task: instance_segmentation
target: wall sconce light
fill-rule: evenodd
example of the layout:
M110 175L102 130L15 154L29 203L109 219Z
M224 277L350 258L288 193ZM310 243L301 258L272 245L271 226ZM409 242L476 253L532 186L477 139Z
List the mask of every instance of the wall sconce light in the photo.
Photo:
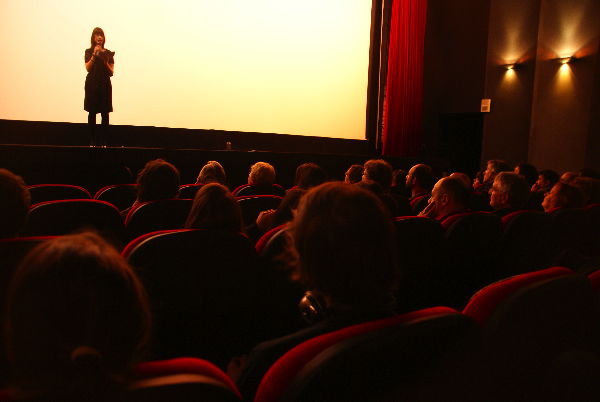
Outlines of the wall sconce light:
M555 61L563 65L570 63L576 60L577 59L573 56L568 56L566 57L561 57L553 59Z
M501 68L507 70L507 71L514 70L518 69L520 65L519 64L515 62L516 63L512 63L500 65Z

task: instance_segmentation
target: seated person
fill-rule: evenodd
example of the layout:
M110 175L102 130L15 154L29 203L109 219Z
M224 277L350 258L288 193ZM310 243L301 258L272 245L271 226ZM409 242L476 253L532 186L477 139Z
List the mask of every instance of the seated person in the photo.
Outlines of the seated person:
M372 191L381 198L384 203L390 210L392 216L404 216L412 214L410 203L407 197L402 196L392 192L392 188L393 168L386 160L370 160L365 163L362 180L362 184L368 189Z
M584 199L580 189L565 183L557 182L545 196L542 205L542 206L547 214L559 208L579 208L584 206Z
M469 195L468 190L464 187L464 183L458 178L445 177L439 180L434 186L427 207L418 215L436 219L442 221L446 218L452 215L463 212L468 211Z
M483 182L474 190L483 194L488 194L489 190L493 183L493 181L497 174L503 171L513 171L510 167L505 161L499 160L488 160L486 165L486 169L483 173Z
M17 237L24 228L31 200L30 194L22 178L18 176L6 169L0 169L0 238L6 238Z
M226 186L226 174L224 169L220 163L216 161L208 161L202 168L199 173L195 184L199 184L218 183Z
M287 336L259 344L250 354L237 382L245 400L252 400L261 379L273 363L286 352L302 342L318 335L357 323L394 315L393 293L399 273L396 262L393 226L389 215L380 200L369 192L358 187L339 182L324 183L310 190L302 199L292 227L292 244L297 254L298 276L311 292L305 297L307 315L314 323L307 328ZM232 364L229 372L235 377L239 368Z
M345 175L344 182L348 184L353 184L361 181L362 180L363 170L364 169L362 165L354 164L352 164L345 173Z
M489 191L490 197L490 206L494 209L494 213L501 217L518 210L524 209L530 197L530 192L528 184L524 178L516 173L506 172L500 172L495 178L492 186Z
M19 267L8 292L6 315L6 342L12 374L12 400L77 401L108 401L119 400L118 395L128 386L131 368L140 358L149 337L150 325L150 313L144 290L136 275L121 255L100 237L91 233L63 236L44 242L30 252Z
M217 183L210 183L201 187L195 197L188 217L185 224L185 228L202 229L229 231L238 233L242 231L242 217L241 210L238 203L225 186Z
M595 204L600 203L600 179L596 179L589 177L577 177L572 180L570 184L580 189L584 198L584 205Z
M160 200L177 198L179 193L180 177L178 169L172 164L162 159L157 159L147 162L143 169L138 173L137 180L137 198L133 205L121 212L122 217L126 217L130 211L134 210L141 204L145 202Z
M406 178L406 185L409 190L410 188L411 195L409 199L413 214L417 214L423 210L427 205L427 201L431 195L432 189L436 181L431 167L424 164L417 164L410 169Z
M302 189L307 190L311 188L321 184L326 181L327 176L324 170L318 165L314 163L305 163L298 166L296 170L295 177L294 185Z
M515 166L514 173L524 177L530 188L534 185L537 180L539 175L537 169L531 164L525 163L521 163Z
M234 196L259 195L273 195L284 196L285 192L283 188L275 184L276 176L275 168L271 164L264 162L257 162L251 166L248 177L248 184L243 186L238 187L238 189L234 190Z

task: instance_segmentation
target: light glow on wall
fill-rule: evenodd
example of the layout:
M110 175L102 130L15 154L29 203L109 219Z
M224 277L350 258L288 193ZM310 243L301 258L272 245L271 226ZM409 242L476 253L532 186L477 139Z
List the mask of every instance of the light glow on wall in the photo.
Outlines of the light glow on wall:
M365 139L365 130L371 12L371 0L172 0L105 0L101 2L84 2L76 0L2 0L0 7L0 51L3 57L0 79L0 119L85 122L88 116L83 109L85 71L84 50L89 47L92 29L98 25L106 32L106 47L115 52L115 74L112 79L114 112L111 116L111 124L209 129L306 135L342 138Z

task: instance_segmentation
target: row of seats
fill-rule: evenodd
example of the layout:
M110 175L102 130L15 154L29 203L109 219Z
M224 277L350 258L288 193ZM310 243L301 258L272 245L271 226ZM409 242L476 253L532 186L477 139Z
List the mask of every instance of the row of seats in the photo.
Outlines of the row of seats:
M31 205L46 201L69 199L94 199L108 202L114 205L120 210L124 210L132 205L136 199L137 193L137 184L116 184L105 186L100 189L92 196L88 190L81 186L65 184L39 184L27 186L31 196ZM193 199L198 190L203 186L200 184L185 184L180 186L179 191L179 198L186 199ZM256 191L248 184L238 186L231 192L235 196L264 195ZM284 188L275 183L267 194L274 195L283 196L285 192Z
M89 227L94 228L106 237L113 240L114 244L120 244L146 233L158 230L182 228L190 211L193 200L180 198L145 202L130 211L124 221L117 206L109 202L95 199L72 199L45 201L31 205L23 236L40 236L65 234L83 227ZM243 221L250 225L262 210L276 209L283 197L270 195L236 196L242 211Z
M446 400L477 401L580 401L597 399L596 375L600 362L600 271L594 272L587 277L563 267L554 267L511 277L485 287L476 293L462 311L446 307L433 307L350 326L309 339L286 352L262 378L254 402L362 401L405 400L433 401ZM242 397L232 381L222 371L206 360L195 358L180 358L172 360L142 363L135 369L135 379L127 400L142 401L183 401L208 400L216 402L240 401ZM0 400L12 400L1 392Z

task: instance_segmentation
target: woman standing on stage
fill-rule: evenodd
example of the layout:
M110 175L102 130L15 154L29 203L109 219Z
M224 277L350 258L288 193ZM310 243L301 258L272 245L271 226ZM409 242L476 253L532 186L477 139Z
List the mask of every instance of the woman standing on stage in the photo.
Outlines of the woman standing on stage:
M85 50L85 67L88 72L85 83L85 92L84 109L89 113L88 118L88 122L91 133L91 142L90 146L96 146L96 141L95 134L96 114L100 113L102 118L101 122L102 126L108 126L109 122L109 113L113 111L112 104L112 87L110 78L114 73L114 53L104 47L105 41L105 35L101 28L95 27L91 36L91 47Z

